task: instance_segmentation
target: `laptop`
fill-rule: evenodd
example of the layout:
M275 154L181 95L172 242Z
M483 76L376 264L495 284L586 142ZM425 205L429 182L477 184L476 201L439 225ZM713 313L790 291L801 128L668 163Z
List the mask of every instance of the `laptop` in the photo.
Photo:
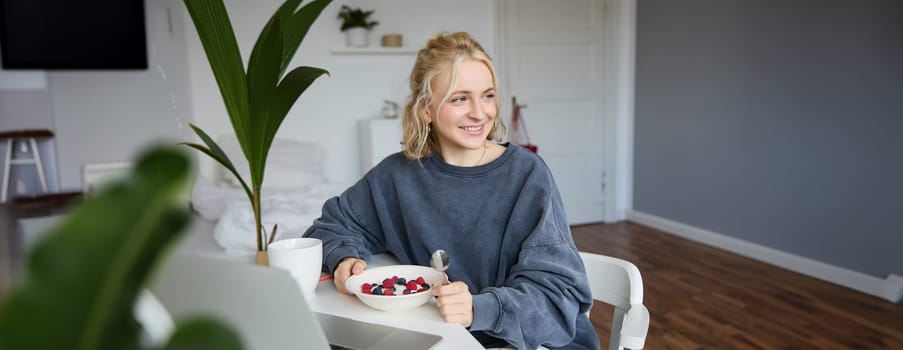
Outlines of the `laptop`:
M174 255L162 266L151 291L176 320L189 316L211 315L232 326L239 334L246 348L251 350L290 349L340 349L363 350L428 349L441 341L441 336L359 321L342 317L316 313L310 310L304 297L297 284L287 271L258 266L244 262L188 255Z

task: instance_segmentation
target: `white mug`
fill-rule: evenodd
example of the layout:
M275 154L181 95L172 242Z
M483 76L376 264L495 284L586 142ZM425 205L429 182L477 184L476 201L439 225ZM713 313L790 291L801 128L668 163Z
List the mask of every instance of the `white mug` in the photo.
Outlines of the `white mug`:
M294 238L276 241L268 245L268 258L270 266L287 270L297 282L302 292L308 300L313 298L320 277L322 264L322 241L315 238Z

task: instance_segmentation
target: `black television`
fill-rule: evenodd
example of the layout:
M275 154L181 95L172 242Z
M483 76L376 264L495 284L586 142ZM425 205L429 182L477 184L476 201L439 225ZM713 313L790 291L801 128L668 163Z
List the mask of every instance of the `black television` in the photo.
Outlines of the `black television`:
M96 70L131 70L148 69L144 0L0 0L0 49L3 69Z

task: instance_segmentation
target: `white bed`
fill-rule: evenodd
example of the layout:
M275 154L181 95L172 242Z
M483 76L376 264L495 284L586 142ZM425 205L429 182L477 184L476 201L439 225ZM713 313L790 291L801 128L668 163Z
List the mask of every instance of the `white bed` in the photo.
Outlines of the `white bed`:
M350 184L330 183L322 172L325 152L320 145L309 142L275 139L268 158L262 197L262 220L269 233L275 223L279 225L275 240L301 236L321 213L323 203L328 199L343 192ZM177 248L181 253L221 258L230 258L253 261L257 248L253 217L247 196L233 176L220 166L213 180L198 174L190 191L190 203L195 214L191 224ZM23 251L28 251L42 235L60 220L59 215L41 218L19 219L19 229L23 236L21 242ZM217 142L247 179L247 165L234 138L221 137ZM105 181L125 174L129 166L118 166L112 175L105 170L103 176L88 174L85 188L93 188Z
M276 138L272 146L268 158L261 199L261 220L268 233L272 232L273 226L279 224L275 240L300 237L304 232L321 213L323 202L341 193L349 185L329 182L323 172L324 148L316 143L281 139ZM198 215L183 247L204 255L250 256L256 252L257 245L254 227L255 224L248 197L234 176L220 166L219 171L212 179L199 175L193 185L190 199L192 208ZM249 181L247 164L234 137L225 136L218 139L218 144L230 158L243 178ZM212 232L212 237L205 237L199 232Z

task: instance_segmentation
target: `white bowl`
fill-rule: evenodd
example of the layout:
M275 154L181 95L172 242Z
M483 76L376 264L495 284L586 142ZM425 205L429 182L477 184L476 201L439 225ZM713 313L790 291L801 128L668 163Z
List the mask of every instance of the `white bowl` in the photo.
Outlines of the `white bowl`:
M384 279L396 276L409 280L421 277L430 285L430 289L436 284L441 283L442 277L441 273L429 267L413 265L391 265L368 269L358 275L354 275L346 280L345 287L367 305L376 309L393 312L417 307L428 301L432 296L429 290L417 293L405 295L380 295L366 294L361 291L362 283L381 283Z

